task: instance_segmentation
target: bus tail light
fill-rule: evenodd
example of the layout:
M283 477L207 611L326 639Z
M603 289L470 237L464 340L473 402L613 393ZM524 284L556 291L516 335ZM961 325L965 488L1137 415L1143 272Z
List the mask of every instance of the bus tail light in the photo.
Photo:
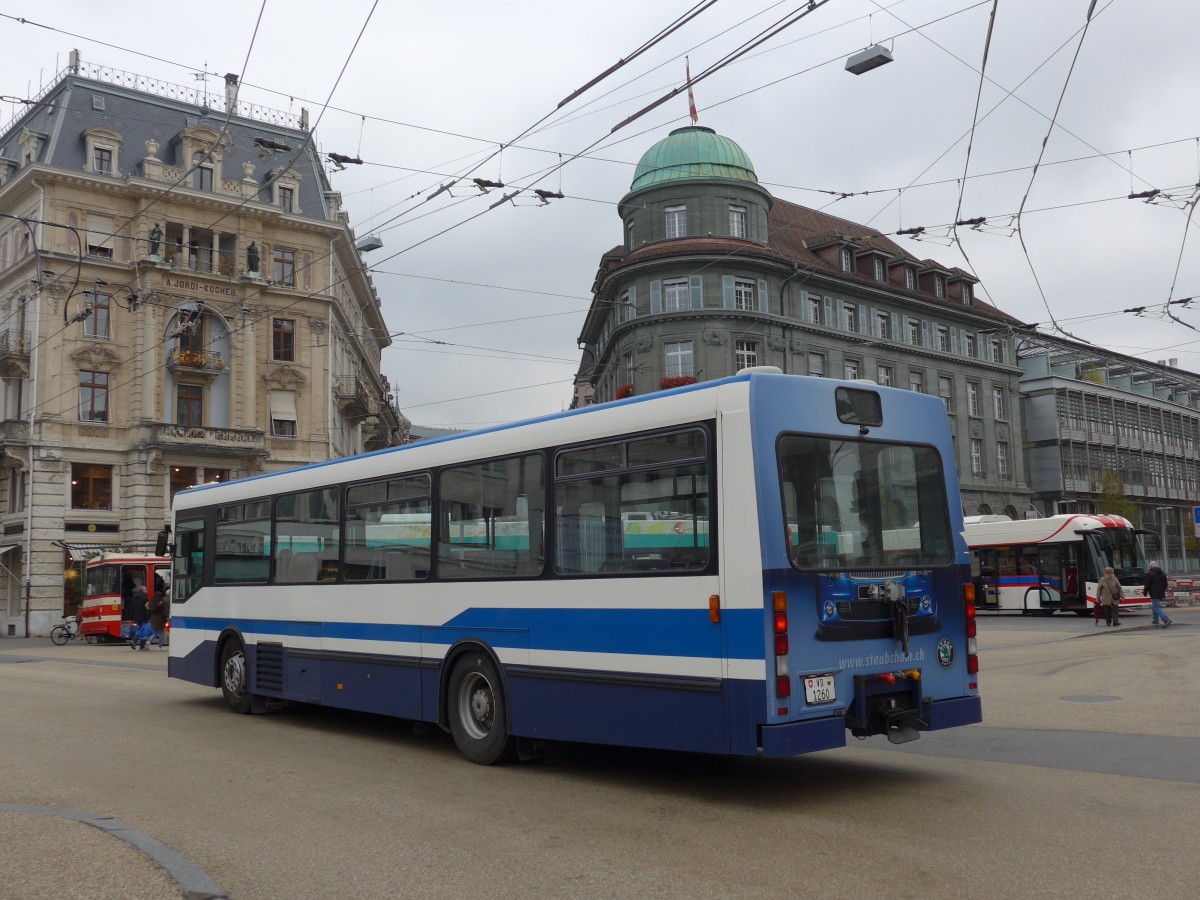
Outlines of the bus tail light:
M788 654L789 648L787 610L787 593L782 591L774 591L772 595L772 602L776 683L776 697L780 699L790 697L791 687Z
M977 674L979 669L977 638L976 608L973 583L966 583L963 588L964 596L964 606L966 626L967 650L967 672L971 675ZM977 684L971 683L970 688L976 688Z

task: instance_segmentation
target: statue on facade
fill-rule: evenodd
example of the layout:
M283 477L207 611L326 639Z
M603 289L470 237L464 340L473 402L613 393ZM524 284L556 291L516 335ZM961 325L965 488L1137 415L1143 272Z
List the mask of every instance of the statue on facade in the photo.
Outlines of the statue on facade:
M155 223L149 234L150 255L157 257L161 240L163 236L163 232L159 224Z
M258 249L255 242L251 241L247 248L247 272L259 272L260 257Z

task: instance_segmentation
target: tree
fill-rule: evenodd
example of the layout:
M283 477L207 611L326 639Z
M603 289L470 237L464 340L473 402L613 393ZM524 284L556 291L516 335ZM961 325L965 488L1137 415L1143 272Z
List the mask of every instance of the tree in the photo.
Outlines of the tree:
M1136 521L1138 513L1136 504L1125 495L1122 482L1114 472L1104 472L1102 476L1100 496L1098 500L1098 513L1123 516L1131 521Z

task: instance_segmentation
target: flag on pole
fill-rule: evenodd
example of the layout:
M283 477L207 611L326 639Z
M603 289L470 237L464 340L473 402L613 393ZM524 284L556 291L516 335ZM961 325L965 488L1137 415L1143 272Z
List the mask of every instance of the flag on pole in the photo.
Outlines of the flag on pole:
M685 57L685 70L688 87L688 92L689 111L691 119L694 125L698 122L698 117L697 110L691 86L690 69L690 63L687 57Z

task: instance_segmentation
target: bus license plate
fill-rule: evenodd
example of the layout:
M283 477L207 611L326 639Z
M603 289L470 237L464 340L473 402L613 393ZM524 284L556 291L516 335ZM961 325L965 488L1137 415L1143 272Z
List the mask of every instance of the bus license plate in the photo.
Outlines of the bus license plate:
M818 675L816 676L806 676L804 680L805 698L808 705L815 705L834 702L836 698L833 675Z

